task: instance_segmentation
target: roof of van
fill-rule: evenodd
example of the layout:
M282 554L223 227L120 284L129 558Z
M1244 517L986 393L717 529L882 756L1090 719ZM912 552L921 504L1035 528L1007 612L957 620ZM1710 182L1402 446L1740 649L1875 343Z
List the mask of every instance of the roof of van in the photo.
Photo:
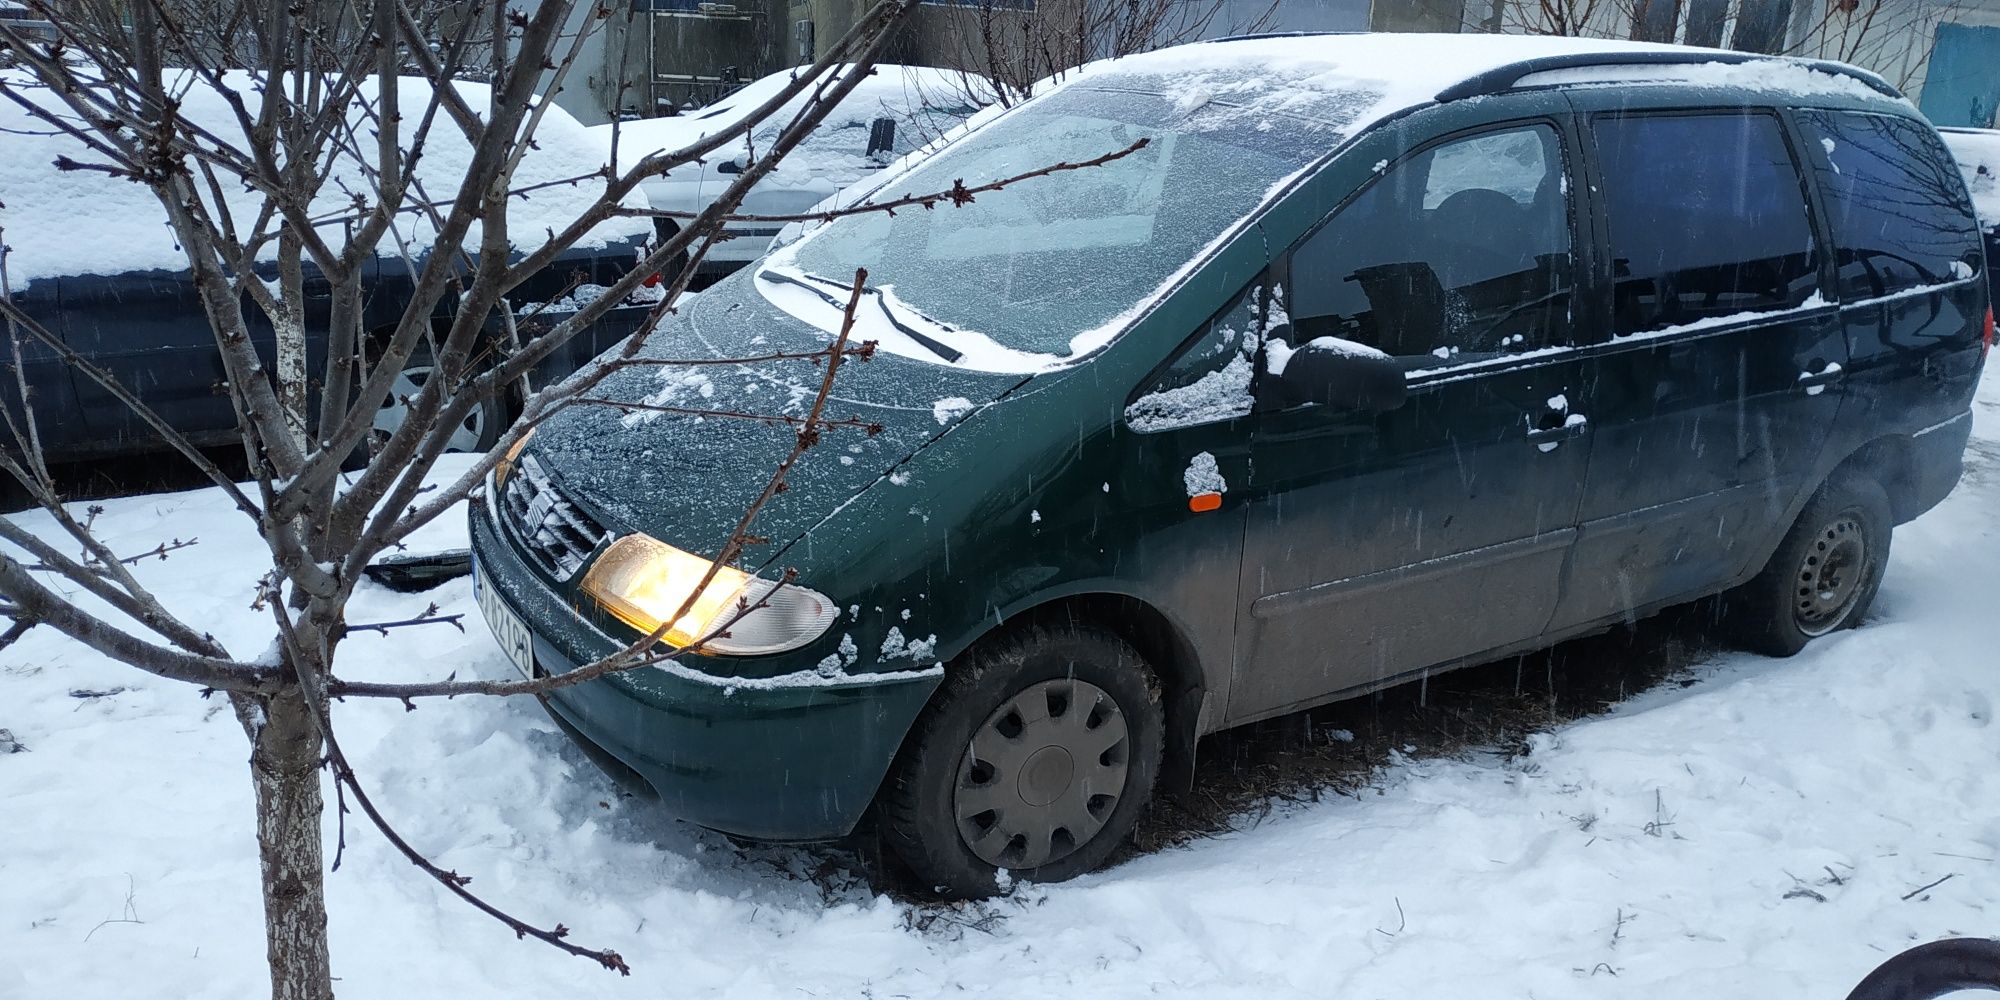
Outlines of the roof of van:
M1092 64L1077 74L1080 79L1132 76L1168 81L1169 92L1180 100L1239 99L1306 112L1336 94L1344 95L1344 117L1357 126L1421 104L1479 96L1527 86L1658 83L1799 95L1828 94L1884 101L1901 99L1895 89L1868 72L1844 64L1657 43L1517 35L1397 33L1330 33L1248 36L1182 45ZM1352 96L1358 91L1374 95L1377 103L1364 114L1352 115Z

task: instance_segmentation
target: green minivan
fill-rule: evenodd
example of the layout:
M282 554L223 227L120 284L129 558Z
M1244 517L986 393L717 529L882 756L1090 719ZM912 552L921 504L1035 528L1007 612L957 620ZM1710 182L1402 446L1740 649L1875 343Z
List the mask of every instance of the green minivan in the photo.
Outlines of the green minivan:
M1165 780L1186 780L1201 735L1624 624L1673 604L1722 593L1726 621L1747 646L1781 656L1862 619L1880 579L1894 527L1936 504L1957 482L1992 322L1968 193L1936 134L1886 83L1850 67L1640 44L1485 36L1321 35L1225 39L1090 65L1015 108L991 111L871 187L882 198L989 181L1145 144L1101 166L1034 177L955 208L850 216L814 228L698 297L645 345L651 358L768 360L624 369L588 404L559 413L503 464L470 512L479 604L512 661L530 675L565 673L648 635L679 610L795 439L792 428L703 413L806 413L823 370L783 355L823 350L836 334L856 267L870 275L853 335L879 347L840 370L828 415L859 420L827 430L754 523L761 539L665 632L678 658L559 690L545 700L556 721L603 766L690 822L745 838L796 842L843 838L867 817L926 887L973 896L1015 878L1061 881L1103 864Z

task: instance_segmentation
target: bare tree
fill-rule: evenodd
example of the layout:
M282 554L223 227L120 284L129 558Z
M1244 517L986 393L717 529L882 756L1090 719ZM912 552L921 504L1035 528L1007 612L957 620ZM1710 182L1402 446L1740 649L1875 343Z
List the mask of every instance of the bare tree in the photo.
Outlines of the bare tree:
M1468 21L1467 29L1494 32L1595 38L1670 41L1701 34L1726 47L1845 62L1873 70L1898 87L1907 89L1920 77L1936 43L1936 27L1963 14L1966 0L1799 0L1801 8L1790 24L1762 23L1753 42L1745 7L1755 0L1713 8L1714 18L1694 28L1685 24L1693 10L1685 0L1491 0L1467 11L1485 14L1476 24Z
M273 996L291 1000L331 996L323 880L321 766L418 868L518 933L624 972L621 956L569 942L567 928L523 922L470 893L464 877L433 865L398 837L368 797L336 739L331 698L537 693L673 657L660 631L574 673L536 680L398 685L347 684L335 671L343 637L358 629L425 624L433 615L392 623L349 623L347 605L370 560L466 498L532 428L565 405L584 405L606 374L635 365L671 364L641 354L648 332L673 308L693 269L682 270L635 336L569 379L524 398L519 421L468 472L439 490L425 484L456 428L684 253L699 261L741 200L860 81L915 0L881 0L814 64L747 118L688 147L555 182L593 192L585 210L541 232L509 225L534 188L516 178L550 105L537 88L559 87L589 35L614 14L603 6L566 32L576 2L548 0L526 12L489 0L456 4L449 19L402 0L357 0L347 5L100 0L28 1L61 28L55 43L25 37L0 20L0 47L19 67L0 76L0 97L75 145L55 166L141 186L158 201L210 326L252 483L242 488L143 398L0 294L19 399L31 394L19 357L32 341L131 409L171 452L200 471L255 527L264 549L250 562L274 636L267 650L229 650L133 576L134 553L113 552L63 498L43 456L32 407L5 407L0 465L60 527L61 545L0 517L0 649L36 626L51 629L124 664L228 698L250 744ZM604 222L619 218L640 181L729 146L786 105L798 108L729 190L590 304L533 326L515 327L507 295ZM825 414L827 395L843 360L868 357L873 345L848 343L845 329L827 348L794 356L824 372L818 397L804 417L786 417L798 443L710 568L710 577L754 542L747 527L807 447L847 423ZM363 328L364 275L379 256L410 270L410 297L389 329ZM435 374L403 401L408 417L390 433L371 426L400 372L421 351ZM467 150L451 190L426 190L419 164L449 136ZM307 350L307 280L330 297L324 350ZM251 341L253 321L279 331L276 364L268 369Z
M1828 59L1850 63L1873 70L1901 89L1908 89L1922 74L1936 45L1937 26L1958 19L1966 10L1965 0L1824 0L1798 37L1785 50L1785 54Z
M1036 5L1008 0L979 0L950 9L953 16L941 20L942 46L962 73L963 97L975 104L999 103L1008 107L1031 95L1037 82L1057 78L1092 60L1130 55L1211 36L1260 31L1270 24L1280 0L1272 0L1248 18L1231 18L1229 0L1048 0Z

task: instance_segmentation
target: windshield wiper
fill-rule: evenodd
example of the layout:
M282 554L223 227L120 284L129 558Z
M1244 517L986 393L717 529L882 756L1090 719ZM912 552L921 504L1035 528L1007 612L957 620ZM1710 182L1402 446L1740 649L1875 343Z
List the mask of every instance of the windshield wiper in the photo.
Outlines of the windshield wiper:
M963 357L964 353L915 329L900 320L887 304L886 298L879 289L864 284L861 291L872 296L884 317L896 330L949 363L955 363ZM822 285L844 291L851 291L852 287L820 276L802 272L797 277L767 268L758 272L758 278L789 284L806 289L829 304L844 310L845 303L818 286ZM944 325L924 318L938 326Z

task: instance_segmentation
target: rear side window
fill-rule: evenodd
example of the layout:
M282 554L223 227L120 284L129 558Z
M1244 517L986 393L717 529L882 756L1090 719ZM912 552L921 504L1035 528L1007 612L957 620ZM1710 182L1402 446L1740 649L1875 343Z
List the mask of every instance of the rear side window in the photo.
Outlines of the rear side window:
M1433 146L1389 168L1292 252L1289 306L1295 344L1329 335L1371 346L1402 359L1407 370L1429 369L1566 344L1572 274L1570 226L1560 137L1545 124L1479 134Z
M1964 186L1928 128L1900 117L1852 112L1800 111L1797 117L1810 142L1819 147L1813 159L1818 182L1824 194L1838 268L1839 290L1844 301L1870 298L1974 276L1981 259L1976 224Z
M1801 177L1774 115L1734 114L1602 117L1592 128L1603 168L1615 306L1614 333L1627 335L1800 306L1818 290L1817 261Z

